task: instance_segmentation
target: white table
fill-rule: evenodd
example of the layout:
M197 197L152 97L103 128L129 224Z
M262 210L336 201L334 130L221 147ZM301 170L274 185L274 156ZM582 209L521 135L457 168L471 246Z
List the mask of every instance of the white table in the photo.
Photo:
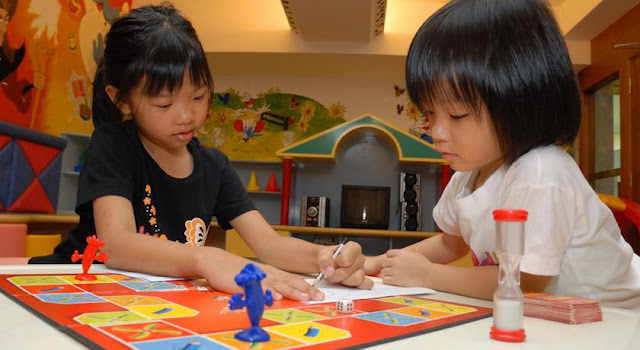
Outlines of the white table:
M635 350L640 349L640 313L619 309L603 308L604 321L579 325L573 325L526 317L524 322L527 338L525 343L506 343L495 341L489 338L489 332L493 319L488 318L372 347L371 349L445 349L449 350L510 349L577 349L581 350L596 349L614 350L621 349ZM84 345L52 327L0 293L0 349L85 349ZM0 265L0 274L31 274L44 273L55 274L70 273L75 274L81 272L80 265ZM492 307L491 302L444 293L427 295L439 300L455 302L479 306Z

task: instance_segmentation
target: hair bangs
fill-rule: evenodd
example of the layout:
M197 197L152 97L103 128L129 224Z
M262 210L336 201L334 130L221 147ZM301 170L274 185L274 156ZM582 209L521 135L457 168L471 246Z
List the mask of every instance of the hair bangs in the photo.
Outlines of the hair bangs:
M150 54L143 58L143 72L144 84L142 88L142 93L146 95L153 96L158 94L165 89L172 92L181 87L185 77L185 72L188 72L191 82L196 86L206 86L210 91L214 90L210 72L204 52L197 39L187 36L175 31L165 31L158 34L158 45Z

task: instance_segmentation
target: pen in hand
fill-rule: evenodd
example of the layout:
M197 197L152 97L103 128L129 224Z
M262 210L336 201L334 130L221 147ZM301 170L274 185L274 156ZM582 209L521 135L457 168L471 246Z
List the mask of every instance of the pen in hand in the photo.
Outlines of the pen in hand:
M338 256L345 245L347 238L345 238L338 246L333 255L332 254L332 259L334 259ZM315 287L324 277L324 273L321 271L317 276L311 285Z

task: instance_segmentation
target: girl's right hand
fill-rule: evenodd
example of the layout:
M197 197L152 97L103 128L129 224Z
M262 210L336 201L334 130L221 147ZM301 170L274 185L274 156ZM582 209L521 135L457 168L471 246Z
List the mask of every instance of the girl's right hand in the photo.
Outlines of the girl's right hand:
M305 279L294 274L289 273L268 265L260 265L260 268L268 275L262 281L263 290L269 289L272 291L274 300L280 300L284 298L303 301L314 300L318 301L322 300L326 297L322 292L304 280Z

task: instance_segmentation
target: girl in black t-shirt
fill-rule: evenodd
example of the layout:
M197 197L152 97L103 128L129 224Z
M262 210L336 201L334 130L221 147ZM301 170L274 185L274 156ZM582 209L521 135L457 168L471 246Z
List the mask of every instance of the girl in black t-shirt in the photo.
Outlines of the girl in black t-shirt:
M333 247L319 246L296 238L279 236L255 209L227 158L218 151L202 147L194 137L205 121L213 88L212 78L203 49L191 24L175 8L167 6L146 6L134 10L114 22L106 37L104 57L97 70L94 82L93 118L96 128L92 137L85 166L80 176L76 211L81 222L55 250L53 256L33 258L30 263L69 263L73 251L85 249L87 236L95 234L106 244L102 250L110 256L107 265L114 268L168 276L205 278L212 287L225 292L239 292L233 278L250 261L220 249L203 245L213 216L226 228L234 228L265 265L260 265L267 275L263 285L273 290L275 299L283 297L301 300L322 300L324 295L299 277L281 270L309 274L322 272L330 282L370 289L374 283L363 274L364 257L357 243L349 242L336 259L332 260Z

